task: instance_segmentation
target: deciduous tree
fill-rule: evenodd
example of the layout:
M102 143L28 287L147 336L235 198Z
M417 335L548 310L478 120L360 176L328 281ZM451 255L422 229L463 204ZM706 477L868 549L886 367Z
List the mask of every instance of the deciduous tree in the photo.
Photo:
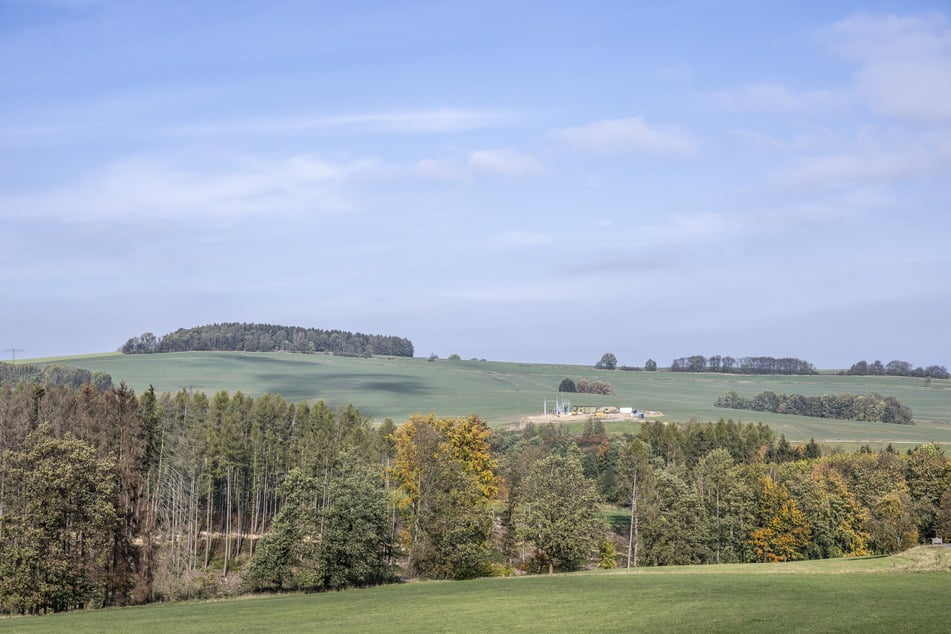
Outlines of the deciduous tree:
M125 579L114 574L116 545L124 543L124 534L117 510L117 493L112 462L97 459L93 447L70 436L60 439L53 438L47 425L29 435L22 451L8 453L4 461L3 488L0 492L0 505L4 510L0 520L0 608L6 612L33 614L111 604L126 588L117 585Z
M469 578L487 574L490 566L489 539L492 527L492 514L490 504L498 494L498 480L495 474L496 464L489 451L488 430L483 421L475 415L465 418L442 419L431 414L413 416L394 433L396 454L392 473L399 483L398 504L405 521L403 540L408 550L411 571L427 578Z
M598 512L596 488L594 483L585 478L581 462L575 454L563 455L553 454L535 463L523 482L520 497L522 502L517 514L520 536L534 545L541 559L547 564L549 573L556 569L572 569L588 561L597 551L598 542L604 531L604 523Z

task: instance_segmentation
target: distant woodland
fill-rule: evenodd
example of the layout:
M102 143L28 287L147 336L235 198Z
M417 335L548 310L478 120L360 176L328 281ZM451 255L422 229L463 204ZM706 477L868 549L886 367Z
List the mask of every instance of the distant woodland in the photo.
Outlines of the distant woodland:
M716 355L708 358L701 355L677 358L671 364L670 370L674 372L714 372L746 374L812 375L818 373L813 364L794 358L776 358L765 356L735 358L731 356L722 356Z
M78 388L88 383L95 389L100 392L113 388L111 376L107 373L62 365L55 365L39 366L22 363L0 363L0 383L4 382L15 383L23 381L28 383L40 385L50 384L55 385L63 385Z
M303 353L327 352L338 355L366 357L376 355L412 357L414 352L413 343L408 339L396 336L372 335L345 331L250 323L237 323L231 322L177 330L160 337L148 332L128 340L119 350L126 354L139 354L192 351L294 352Z
M907 361L893 360L884 366L880 360L869 363L863 360L852 365L846 374L858 376L894 376L923 378L946 379L951 378L951 373L943 366L934 365L927 368L915 367Z
M739 409L822 418L903 424L913 424L913 414L911 409L893 397L888 396L884 397L876 393L864 395L832 394L817 396L806 396L798 394L780 395L768 390L762 392L751 398L746 398L733 391L720 398L713 404L717 407Z
M352 406L333 410L324 404L290 403L278 396L191 392L135 394L123 384L101 391L91 387L4 381L0 386L0 613L29 614L259 591L321 591L386 583L402 578L453 579L601 567L779 561L897 552L934 535L951 536L951 463L939 447L927 443L903 453L865 448L851 454L831 451L814 442L795 446L763 424L646 422L630 434L608 435L595 417L577 435L555 425L525 425L518 431L491 430L476 416L445 419L432 414L373 424ZM619 511L604 516L605 502Z

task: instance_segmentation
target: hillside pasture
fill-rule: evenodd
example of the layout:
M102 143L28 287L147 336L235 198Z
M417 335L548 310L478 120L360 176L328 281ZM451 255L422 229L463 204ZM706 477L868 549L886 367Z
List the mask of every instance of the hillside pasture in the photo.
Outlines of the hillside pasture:
M189 602L0 620L0 632L181 632L283 632L560 631L625 632L629 631L724 632L782 631L787 632L846 631L934 632L946 630L945 597L951 568L951 549L924 546L895 556L785 563L675 567L452 582L424 582L323 594L264 596L208 602Z
M890 442L899 447L930 441L951 445L951 381L914 378L841 376L831 373L807 376L772 376L597 370L589 366L514 363L393 357L355 358L313 354L210 352L191 352L147 355L108 354L35 361L39 363L63 363L110 373L115 381L124 380L139 394L151 384L160 392L175 392L183 388L208 392L240 390L253 396L269 391L293 402L323 400L334 406L352 403L377 422L389 418L399 423L415 412L436 412L441 416L460 416L476 412L494 426L518 426L523 417L542 413L543 401L557 397L557 387L563 378L602 380L614 385L615 395L565 394L575 405L624 406L663 412L665 421L715 421L721 418L765 423L794 442L805 442L812 438L825 443L839 443L850 449L865 443L878 448ZM875 392L895 397L913 409L916 425L910 426L835 420L716 408L713 401L732 390L749 397L765 390L808 395ZM606 423L610 433L639 430L640 421Z

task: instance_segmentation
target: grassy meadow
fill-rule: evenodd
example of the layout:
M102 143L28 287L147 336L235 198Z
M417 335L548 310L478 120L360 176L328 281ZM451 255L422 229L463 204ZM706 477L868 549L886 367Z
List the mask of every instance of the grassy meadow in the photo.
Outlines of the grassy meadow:
M833 631L930 632L947 631L946 598L951 562L951 549L923 546L895 556L768 564L739 564L590 572L545 576L485 579L462 582L423 582L322 594L263 596L205 602L188 602L0 620L0 632L193 632L417 632L542 631L609 632L645 631L802 632Z
M722 417L765 423L794 442L816 441L839 444L850 451L865 442L877 447L892 441L897 447L931 441L951 445L951 381L914 378L841 376L830 373L811 376L760 376L597 370L589 366L517 363L392 357L357 358L281 353L191 352L148 355L122 355L118 353L36 360L35 363L62 363L110 373L115 381L124 380L139 394L151 384L160 392L175 392L183 388L208 392L240 390L254 396L270 391L292 401L321 399L333 405L353 404L377 422L389 417L398 423L414 412L435 412L443 417L477 413L494 426L516 425L523 416L542 413L544 399L554 399L562 378L609 381L615 388L615 396L570 394L573 404L626 406L663 412L665 421L715 421ZM913 409L916 425L909 426L843 421L714 408L714 400L732 389L747 397L765 390L808 395L876 392L898 398ZM638 429L637 422L609 423L607 429L613 432Z

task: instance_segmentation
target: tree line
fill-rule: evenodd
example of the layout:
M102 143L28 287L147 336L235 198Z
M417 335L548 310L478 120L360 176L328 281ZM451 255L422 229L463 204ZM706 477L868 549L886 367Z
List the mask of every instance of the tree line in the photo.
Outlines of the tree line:
M589 381L583 378L576 381L568 377L561 381L558 387L558 391L562 393L583 393L605 395L611 395L615 394L613 386L609 383L599 380Z
M926 378L947 379L951 378L951 373L943 366L933 365L926 368L919 367L915 368L912 364L906 361L894 360L885 365L877 360L871 363L863 360L853 364L845 374L860 376L892 376Z
M579 456L585 478L596 485L597 499L626 507L630 520L609 534L617 548L619 565L658 565L780 561L895 552L935 535L951 536L951 463L939 447L927 443L900 455L890 447L875 453L866 446L851 454L829 450L812 441L795 446L763 425L721 420L716 423L671 424L658 421L644 423L637 433L607 436L598 420L591 423L579 437L550 426L529 427L520 433L497 434L503 475L514 481L525 455L573 454ZM598 560L592 544L588 561Z
M327 352L339 355L367 357L373 355L401 356L412 357L414 350L412 342L403 337L355 333L339 330L328 330L266 324L232 322L179 329L160 337L148 332L128 340L119 350L126 354L138 354L195 351L294 352L306 353Z
M890 450L832 453L813 442L795 446L763 424L647 422L627 435L607 435L601 422L592 418L578 435L555 425L526 425L518 431L490 430L477 415L453 419L418 413L398 427L389 419L375 426L355 408L288 402L278 396L191 392L135 394L123 384L100 393L90 386L36 385L21 382L0 384L0 612L34 613L261 590L327 590L385 583L402 576L447 579L600 566L769 561L894 552L936 533L951 535L951 464L938 447L925 444L903 455ZM614 504L627 520L607 522L599 505Z
M730 356L722 356L716 355L708 358L701 355L677 358L671 363L670 370L674 372L713 372L749 374L809 375L818 373L813 364L796 358L775 358L767 356L734 358Z
M865 395L829 394L818 396L806 396L798 394L782 395L766 390L751 398L741 396L735 391L731 391L716 400L714 404L717 407L806 416L821 418L902 424L913 424L913 415L910 408L893 397L873 393Z
M648 359L643 367L638 366L618 365L617 357L612 353L605 353L594 366L597 369L613 370L636 371L644 370L645 371L657 371L657 363L652 359Z
M66 385L74 388L78 388L87 383L91 384L97 391L101 392L112 388L112 378L108 373L58 364L42 366L22 363L0 363L0 382L16 383L23 382L40 385L48 384L59 385Z

